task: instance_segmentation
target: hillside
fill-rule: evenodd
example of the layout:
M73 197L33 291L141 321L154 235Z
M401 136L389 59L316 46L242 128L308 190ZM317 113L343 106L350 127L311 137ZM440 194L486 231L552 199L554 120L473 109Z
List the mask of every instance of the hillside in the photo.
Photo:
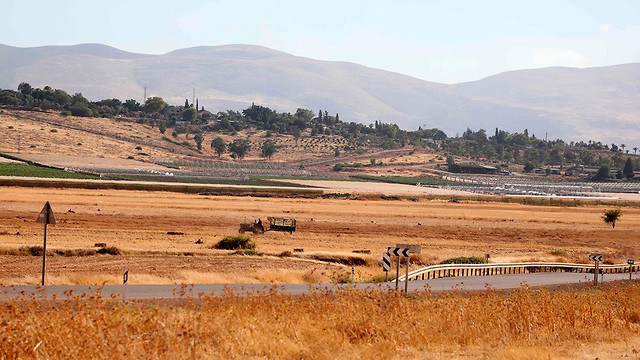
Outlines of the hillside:
M158 128L150 125L137 123L132 119L85 118L70 116L63 116L56 112L44 112L9 110L0 110L0 152L39 163L59 167L94 172L140 173L144 174L176 172L193 175L206 175L216 177L243 177L261 175L288 176L321 176L342 177L348 174L335 172L330 169L336 162L346 162L368 164L373 157L378 161L398 165L381 168L369 169L371 174L416 174L416 170L407 169L407 165L423 164L436 156L428 152L408 154L412 149L383 150L374 148L350 151L348 141L339 135L303 136L297 140L289 135L266 136L264 131L248 130L232 135L214 132L204 132L203 150L197 151L192 134L163 135ZM218 136L230 144L235 139L249 139L250 150L242 161L232 159L228 151L219 158L209 144ZM277 145L277 153L270 159L261 158L262 142L272 140ZM336 148L342 154L335 157Z
M51 46L36 48L19 48L0 45L0 87L14 89L23 81L37 87L49 86L65 89L70 93L79 92L92 100L113 98L142 100L146 84L149 96L161 96L170 103L179 104L192 97L194 88L201 105L214 112L230 109L241 110L254 102L281 111L292 111L299 108L328 110L331 114L340 113L340 119L368 124L377 121L396 124L405 129L438 127L451 135L463 132L466 128L491 130L497 127L512 132L522 132L525 128L537 136L572 140L632 143L640 137L638 122L640 111L640 63L590 69L552 68L507 72L474 82L452 85L439 84L351 63L320 61L296 56L259 46L237 45L183 49L160 55L133 54L98 44L72 46Z

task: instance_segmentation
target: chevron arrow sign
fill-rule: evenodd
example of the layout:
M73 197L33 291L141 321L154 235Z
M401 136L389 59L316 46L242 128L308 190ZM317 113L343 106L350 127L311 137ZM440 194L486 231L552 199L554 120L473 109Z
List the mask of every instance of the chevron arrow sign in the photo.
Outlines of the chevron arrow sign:
M605 257L601 254L593 254L589 256L590 261L594 261L602 262L604 258Z
M410 254L409 248L397 248L399 247L393 248L389 247L388 249L388 253L393 256L398 256L409 257L409 252Z

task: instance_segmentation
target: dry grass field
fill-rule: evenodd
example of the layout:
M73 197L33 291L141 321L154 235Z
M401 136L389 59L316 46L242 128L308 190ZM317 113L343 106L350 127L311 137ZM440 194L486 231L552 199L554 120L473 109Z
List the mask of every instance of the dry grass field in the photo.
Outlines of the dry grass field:
M640 348L640 315L637 306L640 296L640 286L634 283L570 291L543 291L521 288L507 294L491 291L478 294L453 294L435 297L428 293L408 297L379 290L342 292L330 294L319 293L296 297L281 295L274 291L238 296L233 294L167 303L128 303L92 297L71 297L51 303L26 299L0 303L0 337L2 341L0 358L85 358L106 359L161 358L181 359L207 358L332 359L338 358L363 359L378 358L399 359L636 359Z
M416 266L435 263L456 256L483 256L488 252L494 262L541 260L587 262L590 252L604 253L607 262L621 263L640 254L640 245L637 241L640 230L640 208L624 206L622 218L614 230L600 219L606 206L553 207L474 201L451 202L444 200L310 199L210 196L174 193L114 190L54 189L2 187L0 191L0 259L4 265L0 270L0 284L34 284L38 282L40 271L40 256L17 255L21 247L42 245L43 227L34 221L45 202L49 200L56 214L57 225L50 227L48 249L71 254L93 249L97 242L121 249L122 255L63 256L55 255L48 258L48 281L53 284L116 284L124 267L130 269L132 283L327 282L349 272L351 262L356 265L356 281L368 281L381 274L379 263L383 251L399 242L421 244L424 252L415 260ZM210 247L225 236L237 234L239 223L260 218L265 221L268 216L292 217L298 220L298 231L292 234L270 230L263 235L252 235L262 256L233 255L228 251L214 250ZM354 254L353 250L370 250L371 254ZM318 261L331 257L339 259L333 262Z

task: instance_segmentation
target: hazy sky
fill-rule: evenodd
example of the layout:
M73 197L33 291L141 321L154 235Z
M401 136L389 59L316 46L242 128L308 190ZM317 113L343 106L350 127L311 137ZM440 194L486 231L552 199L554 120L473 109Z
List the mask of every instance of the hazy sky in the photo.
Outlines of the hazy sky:
M385 0L223 0L213 1L115 0L103 1L2 0L0 16L0 44L23 47L88 43L104 43L131 52L160 54L184 47L232 44L257 44L300 56L330 61L346 61L414 76L428 81L455 83L474 80L508 70L554 66L590 67L635 62L640 62L640 0L577 0L573 1L549 0L439 0Z

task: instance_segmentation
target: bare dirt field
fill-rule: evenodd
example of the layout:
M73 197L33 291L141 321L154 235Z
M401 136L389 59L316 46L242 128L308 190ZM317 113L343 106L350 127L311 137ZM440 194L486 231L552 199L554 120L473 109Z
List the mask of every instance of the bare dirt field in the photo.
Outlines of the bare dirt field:
M48 256L47 274L49 283L118 283L124 269L129 267L131 283L148 283L305 282L330 281L351 272L349 265L317 261L329 255L345 259L351 256L363 259L367 264L356 266L356 280L365 281L382 274L377 262L387 247L400 243L422 244L423 252L416 261L429 264L458 256L483 256L488 252L494 262L544 260L587 262L589 253L601 251L609 262L619 263L639 255L640 208L624 206L621 220L614 229L602 222L605 206L550 207L471 201L454 203L445 200L305 199L210 196L160 192L111 190L53 189L2 187L0 193L0 284L36 284L40 279L41 257L10 253L22 247L43 245L43 226L34 221L45 202L50 200L58 223L49 227L48 250L91 250L97 242L122 249L122 255ZM225 236L237 234L240 222L261 218L265 222L267 216L294 217L298 222L298 231L293 234L269 231L263 235L252 235L262 256L233 255L228 251L214 250L210 247ZM352 250L371 250L371 255L352 254Z

